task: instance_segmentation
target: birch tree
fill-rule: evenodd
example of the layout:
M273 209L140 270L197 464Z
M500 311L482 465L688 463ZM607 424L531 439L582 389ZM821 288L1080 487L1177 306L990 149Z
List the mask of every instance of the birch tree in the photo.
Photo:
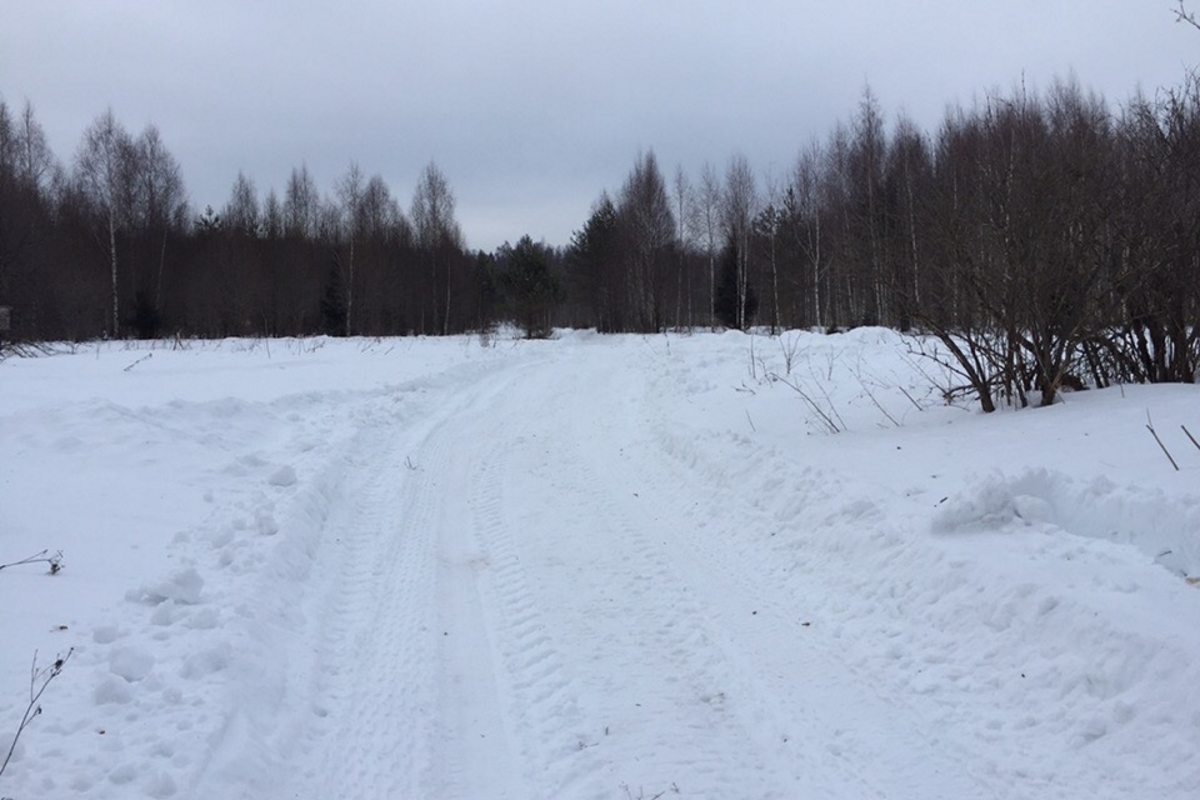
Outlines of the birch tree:
M55 160L50 148L43 128L36 120L32 104L27 100L13 132L13 139L16 173L17 179L33 190L39 192L44 191L55 170Z
M118 273L117 233L127 209L122 206L127 193L123 185L132 149L132 141L110 108L87 128L75 159L75 174L81 190L99 212L104 221L107 235L107 252L111 276L111 319L108 333L115 338L121 335L120 307Z
M319 226L321 211L320 195L315 183L305 164L297 169L293 169L287 183L282 209L284 235L299 239L309 239L316 235Z
M154 289L154 310L161 312L164 276L169 235L174 231L180 231L187 216L184 182L179 164L163 143L157 127L150 125L137 140L134 151L135 160L131 167L134 178L135 209L139 224L146 236L154 238L156 254Z
M744 329L746 325L746 304L749 292L749 261L751 234L758 203L757 190L753 173L746 158L739 154L731 159L727 171L721 207L722 226L727 239L733 244L736 254L736 300L735 321L737 329Z
M676 327L682 328L686 317L686 327L690 329L693 325L692 302L693 293L692 280L692 271L688 267L693 234L696 227L695 214L694 190L682 166L677 166L672 187L672 198L676 215L677 282L676 315ZM686 316L683 309L685 295L687 299Z
M822 311L822 284L824 279L823 218L825 210L821 195L822 175L822 150L818 141L814 141L799 154L792 178L792 194L796 208L796 217L793 221L793 235L803 256L808 277L812 302L812 323L819 327L825 326Z
M228 228L249 237L256 237L259 232L259 222L260 212L255 183L240 170L230 194L230 199L222 212L222 216Z
M345 300L345 335L350 337L353 326L353 314L355 279L355 246L363 227L362 220L362 213L365 184L363 174L357 164L352 162L346 173L339 181L336 189L341 205L341 215L348 246L347 276L344 284Z
M718 240L722 224L720 215L722 190L720 180L712 166L706 162L702 170L698 198L698 216L708 263L709 281L709 326L711 330L716 330L716 264Z
M664 269L675 234L675 225L669 197L653 151L638 156L633 168L622 187L618 209L624 241L627 267L627 300L634 312L637 330L647 332L661 330L664 320Z
M431 317L433 329L445 335L449 333L452 290L450 263L453 253L462 247L463 237L455 216L456 199L445 176L434 162L430 162L423 171L414 193L410 214L417 245L428 265L430 283L428 296L433 305ZM421 304L422 326L424 330L425 299ZM439 302L444 290L444 306Z

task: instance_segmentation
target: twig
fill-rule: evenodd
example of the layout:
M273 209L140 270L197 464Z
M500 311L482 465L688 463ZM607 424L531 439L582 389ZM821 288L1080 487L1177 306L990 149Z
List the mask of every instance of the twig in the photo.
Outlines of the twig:
M668 790L664 790L650 797L646 798L644 787L639 787L639 793L636 798L632 794L631 789L627 783L623 783L619 786L625 791L627 800L658 800L666 794ZM678 787L673 783L671 789L674 793L679 794Z
M900 423L886 409L878 400L871 389L863 378L861 364L856 366L854 373L863 391L875 407L896 427L901 427Z
M61 550L57 551L52 555L47 555L49 550L44 550L24 559L14 562L6 564L0 564L0 570L11 567L43 562L49 564L49 573L53 575L57 574L63 567L62 559L63 555Z
M748 409L745 412L752 431L756 433L757 430L751 418Z
M898 385L896 388L910 401L917 410L922 412L925 410L911 395L904 387Z
M867 397L878 410L896 427L902 427L892 414L888 412L884 406L879 402L872 391L864 383L859 385L861 385Z
M1192 435L1185 426L1181 425L1181 427L1185 434L1197 449L1200 449L1200 443Z
M136 366L144 361L145 361L153 357L153 352L149 352L143 357L138 359L125 367L123 371L129 372Z
M1147 422L1146 427L1152 435L1162 451L1176 471L1179 471L1179 467L1157 434L1153 426L1149 411L1147 409Z
M39 702L41 697L51 683L62 671L74 651L72 647L65 656L58 656L52 664L39 670L37 666L38 653L35 651L31 668L30 693L30 700L3 762L0 766L0 775L2 775L9 764L21 735L31 722L43 712Z
M782 336L778 340L782 351L785 368L785 374L790 375L796 360L798 348L801 338L799 334L789 333L786 342Z
M838 411L830 396L826 385L819 380L814 371L812 374L814 381L824 397L831 415L839 423L842 430L846 430L847 426ZM832 354L830 357L830 366L827 380L832 381Z
M1184 0L1179 0L1178 9L1172 9L1177 23L1181 22L1186 23L1200 30L1200 24L1197 20L1194 12L1188 12L1185 7Z
M752 380L758 381L757 380L754 345L754 335L751 329L750 336L750 372Z
M794 390L813 413L817 415L830 433L838 434L841 430L832 416L837 416L836 410L831 408L830 413L826 413L816 401L800 386L798 381L794 381L787 378L776 376L778 380Z

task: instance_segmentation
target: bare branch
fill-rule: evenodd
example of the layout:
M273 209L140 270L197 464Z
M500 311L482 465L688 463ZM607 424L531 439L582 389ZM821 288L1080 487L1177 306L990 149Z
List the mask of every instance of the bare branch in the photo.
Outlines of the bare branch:
M1176 471L1181 470L1173 458L1159 437L1154 427L1148 410L1147 412L1147 420L1146 429L1150 432L1162 451Z
M1185 426L1181 425L1181 427L1185 434L1197 449L1200 449L1200 443L1196 439Z
M1200 31L1200 22L1197 21L1195 12L1188 12L1186 8L1184 0L1179 0L1177 9L1171 9L1174 15L1177 23L1186 23Z
M47 563L49 566L49 573L53 575L57 574L63 567L63 555L61 550L56 552L52 555L48 555L49 550L44 550L24 559L15 562L4 564L0 564L0 571L10 567L39 563Z
M819 419L828 432L835 434L841 432L845 426L824 389L818 382L818 387L822 392L828 405L828 409L825 408L810 395L798 380L775 375L775 379L787 386L797 393L805 404Z
M33 720L43 712L39 703L42 696L52 681L59 676L73 653L72 647L65 656L57 656L54 662L49 665L39 669L37 664L38 652L34 653L31 669L30 688L30 699L3 762L0 766L0 776L4 773L14 753L20 737Z

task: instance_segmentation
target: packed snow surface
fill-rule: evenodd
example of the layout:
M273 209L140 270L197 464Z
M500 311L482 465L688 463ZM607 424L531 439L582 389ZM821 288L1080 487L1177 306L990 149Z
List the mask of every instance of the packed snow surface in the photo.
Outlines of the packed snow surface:
M565 330L546 343L477 338L104 344L0 362L0 563L61 549L64 569L50 576L45 562L0 569L0 758L29 702L31 660L44 667L74 648L0 778L0 796L15 798L482 798L913 798L1200 798L1200 586L1200 453L1181 428L1200 436L1200 388L1132 386L1069 394L1055 407L983 415L942 393L948 376L896 333L865 328L845 334L602 336ZM1181 468L1174 470L1146 428L1149 420Z

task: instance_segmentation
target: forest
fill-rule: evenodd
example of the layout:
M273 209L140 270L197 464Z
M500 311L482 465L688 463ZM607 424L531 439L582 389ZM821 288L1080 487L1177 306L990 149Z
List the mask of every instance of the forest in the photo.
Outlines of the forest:
M353 164L324 192L303 165L293 169L281 195L239 173L222 208L191 209L180 166L155 126L131 134L109 109L92 122L67 163L52 153L31 102L18 109L0 100L0 306L10 309L6 345L101 338L441 335L490 330L509 321L536 337L559 325L641 333L727 328L840 330L870 324L929 334L985 412L1002 405L1051 404L1062 390L1129 382L1195 382L1200 351L1200 78L1192 72L1178 85L1115 104L1068 79L1038 92L1019 87L948 109L936 130L926 132L902 114L890 120L868 87L854 111L822 140L805 143L787 174L758 176L742 154L692 175L663 169L653 151L640 153L617 190L601 192L567 247L553 247L514 232L515 243L487 252L466 249L449 180L432 161L420 175L407 208L383 179Z

